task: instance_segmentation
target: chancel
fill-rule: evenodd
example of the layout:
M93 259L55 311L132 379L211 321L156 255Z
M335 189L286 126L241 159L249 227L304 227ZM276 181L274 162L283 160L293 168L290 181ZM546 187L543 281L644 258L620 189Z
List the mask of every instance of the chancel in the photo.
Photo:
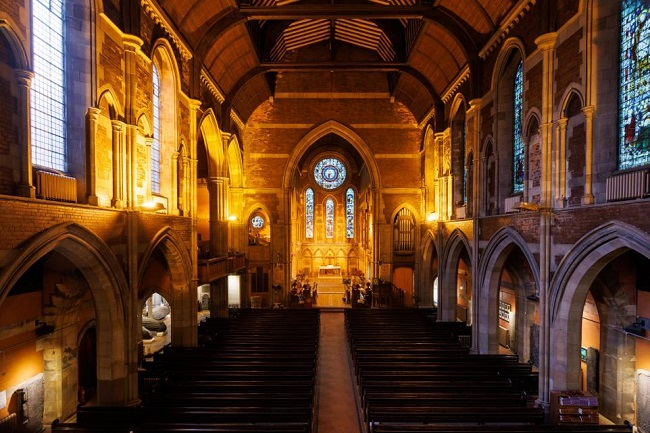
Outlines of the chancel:
M174 432L189 431L293 433L536 432L650 432L650 217L650 4L648 0L19 0L0 3L0 432Z

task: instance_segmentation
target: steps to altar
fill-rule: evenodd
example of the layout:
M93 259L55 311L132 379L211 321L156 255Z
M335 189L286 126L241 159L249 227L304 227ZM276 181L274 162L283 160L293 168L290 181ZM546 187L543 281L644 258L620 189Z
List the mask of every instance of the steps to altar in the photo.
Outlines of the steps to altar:
M349 308L349 305L344 303L345 293L345 287L343 284L341 275L319 275L314 281L317 286L317 296L316 307L327 308L333 307L336 308Z

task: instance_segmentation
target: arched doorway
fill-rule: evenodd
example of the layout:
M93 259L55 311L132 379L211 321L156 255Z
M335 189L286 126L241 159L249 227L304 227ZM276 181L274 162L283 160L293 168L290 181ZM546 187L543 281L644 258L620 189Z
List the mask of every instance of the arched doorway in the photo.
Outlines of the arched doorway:
M582 360L582 346L589 331L584 325L586 301L590 293L599 317L600 352L598 358L598 392L600 413L614 423L621 424L627 420L636 424L638 420L648 416L644 399L648 388L646 370L650 365L650 346L645 339L645 317L650 316L650 297L647 296L650 264L650 240L647 234L629 225L615 221L597 228L583 237L565 257L555 275L550 294L550 358L553 362L553 368L548 372L549 389L560 390L579 390L583 388ZM587 358L589 363L589 348L585 346ZM591 373L587 372L587 383Z
M93 401L101 405L123 405L137 397L137 378L136 374L137 356L135 337L131 334L132 320L125 312L128 289L120 264L106 244L89 231L75 224L67 223L55 226L34 237L6 267L0 278L0 301L3 311L10 312L9 317L3 313L3 320L21 321L34 327L22 335L31 337L9 350L3 350L5 356L19 357L21 367L14 377L4 377L24 391L30 413L28 430L36 431L56 418L65 419L74 414L79 400L79 382L83 380L82 387L94 388ZM9 398L16 389L7 389ZM79 356L83 357L80 365Z

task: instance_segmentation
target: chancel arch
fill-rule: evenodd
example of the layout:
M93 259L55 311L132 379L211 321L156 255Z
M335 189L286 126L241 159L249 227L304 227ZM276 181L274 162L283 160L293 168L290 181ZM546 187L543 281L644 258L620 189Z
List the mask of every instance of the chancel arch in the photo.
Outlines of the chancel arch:
M333 293L332 299L340 302L344 295L341 277L352 274L365 284L365 270L372 266L370 259L375 244L367 241L368 225L361 222L361 207L374 200L368 198L376 193L372 186L378 183L377 170L374 159L367 144L352 130L334 121L329 121L315 128L304 136L290 156L284 178L286 199L291 203L291 209L286 211L295 217L285 218L291 223L286 226L284 235L291 238L293 247L291 254L299 275L317 282L320 293ZM326 298L320 297L324 303Z

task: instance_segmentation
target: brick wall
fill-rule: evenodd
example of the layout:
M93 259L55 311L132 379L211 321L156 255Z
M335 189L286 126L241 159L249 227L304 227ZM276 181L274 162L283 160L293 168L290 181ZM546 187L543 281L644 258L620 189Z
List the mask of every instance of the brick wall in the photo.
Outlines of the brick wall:
M583 54L580 50L580 41L583 35L583 29L581 28L574 33L556 47L557 67L555 74L556 89L555 97L556 103L561 103L562 96L568 87L572 83L582 84L581 69L583 62Z

